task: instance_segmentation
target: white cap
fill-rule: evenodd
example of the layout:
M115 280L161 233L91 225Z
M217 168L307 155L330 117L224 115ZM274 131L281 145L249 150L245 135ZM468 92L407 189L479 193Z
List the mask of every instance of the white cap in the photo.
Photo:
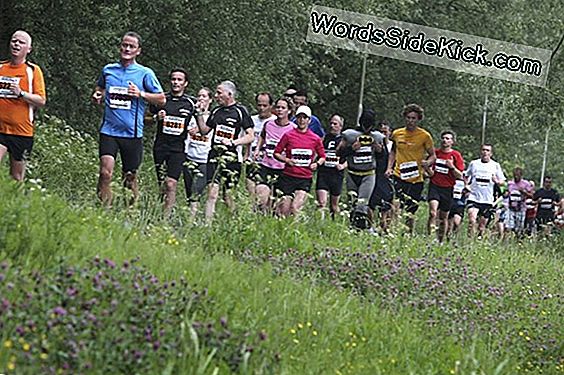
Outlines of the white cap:
M300 106L297 110L295 116L296 114L296 118L299 114L303 114L310 118L312 117L312 113L311 109L307 106Z

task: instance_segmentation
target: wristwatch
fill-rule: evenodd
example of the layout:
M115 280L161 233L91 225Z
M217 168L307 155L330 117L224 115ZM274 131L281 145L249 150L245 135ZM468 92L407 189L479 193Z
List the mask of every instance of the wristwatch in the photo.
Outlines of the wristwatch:
M21 90L18 96L18 97L22 98L25 97L25 92L22 90Z

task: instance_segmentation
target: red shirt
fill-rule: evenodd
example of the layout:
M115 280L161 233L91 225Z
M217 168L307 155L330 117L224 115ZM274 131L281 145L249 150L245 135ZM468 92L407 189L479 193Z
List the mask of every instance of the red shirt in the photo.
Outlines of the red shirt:
M283 173L290 176L299 178L310 179L313 177L313 171L309 168L317 155L320 159L326 157L321 138L308 129L305 133L301 133L298 129L292 129L283 135L275 149L274 153L285 153L286 157L294 161L296 165L292 166L286 164L284 168Z
M445 163L446 160L453 160L454 165L460 172L464 171L464 160L462 156L459 152L455 150L451 150L450 152L445 152L440 149L435 149L436 157L436 161L434 165L434 174L431 179L431 183L437 186L442 187L454 187L456 180L453 171L448 168Z

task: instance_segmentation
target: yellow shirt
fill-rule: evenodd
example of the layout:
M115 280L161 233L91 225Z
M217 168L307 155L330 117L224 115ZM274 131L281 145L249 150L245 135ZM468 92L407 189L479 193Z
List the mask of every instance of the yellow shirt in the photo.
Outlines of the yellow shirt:
M423 182L423 169L420 162L425 158L427 149L433 149L433 141L431 135L425 130L421 128L417 128L413 131L409 131L404 127L394 131L391 138L395 145L395 161L394 175L398 177L402 180L411 183Z
M34 124L35 107L27 102L22 98L15 97L8 88L11 82L17 82L22 90L28 93L38 94L44 98L46 97L44 79L41 69L36 65L28 62L13 67L9 62L0 62L0 133L21 136L33 137Z

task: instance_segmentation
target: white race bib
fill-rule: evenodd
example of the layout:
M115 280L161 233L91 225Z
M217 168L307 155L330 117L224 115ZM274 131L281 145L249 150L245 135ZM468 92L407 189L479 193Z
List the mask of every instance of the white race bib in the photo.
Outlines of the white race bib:
M400 164L400 179L405 180L419 177L419 169L418 165L416 161L409 161Z
M373 159L372 154L372 146L361 146L355 153L353 156L353 161L355 164L359 164L372 163Z
M10 88L11 84L14 83L19 85L20 79L19 77L10 77L0 76L0 98L11 99L16 99L17 97Z
M266 142L266 144L265 148L267 156L271 158L273 157L274 151L279 141L277 140L272 139L268 139Z
M234 128L224 125L217 124L215 131L215 143L222 144L223 139L228 140L234 140L235 138L235 128Z
M491 176L487 175L477 175L476 177L476 181L477 185L482 186L489 186L489 185L491 181Z
M462 195L465 185L464 181L458 180L455 183L453 190L453 198L456 199L461 199L462 197Z
M173 116L168 116L168 115L164 117L163 124L163 133L170 135L180 135L183 133L185 124L185 119L181 117Z
M131 97L128 93L128 87L109 86L109 102L110 108L117 109L124 109L128 110L131 109Z
M324 165L327 167L331 168L335 168L337 165L339 161L339 157L337 156L335 151L331 150L333 151L326 151L326 160Z
M313 156L313 151L309 149L292 149L291 152L291 158L294 162L296 166L301 167L307 167L311 164L312 154Z
M447 167L446 160L444 159L437 158L435 164L435 171L436 173L447 174L449 173L449 168Z

